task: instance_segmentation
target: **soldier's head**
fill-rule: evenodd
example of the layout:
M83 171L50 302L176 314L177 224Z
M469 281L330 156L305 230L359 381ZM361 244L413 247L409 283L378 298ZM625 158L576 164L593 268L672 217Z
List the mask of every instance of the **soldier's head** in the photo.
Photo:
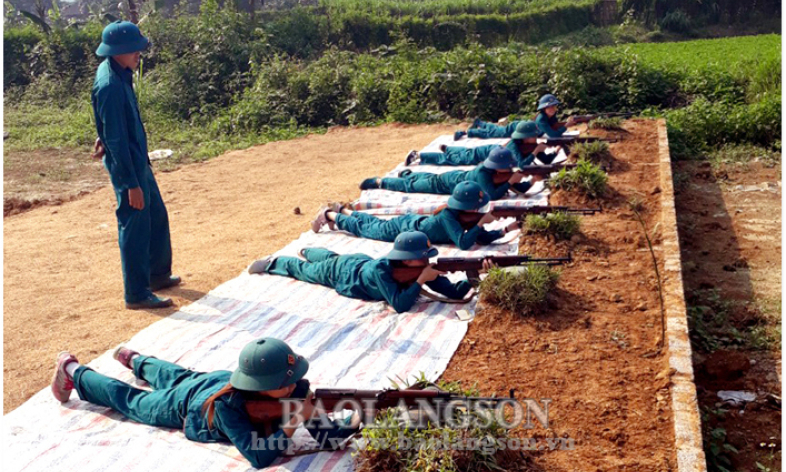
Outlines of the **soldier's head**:
M494 175L493 179L495 184L498 185L503 183L509 180L513 172L516 162L511 151L503 147L498 147L493 150L482 164L483 167L494 171Z
M552 117L556 114L558 105L561 103L553 94L545 94L539 99L537 111L544 112L548 117Z
M455 188L447 204L448 208L464 212L477 212L489 202L490 198L487 193L483 191L478 183L471 181L466 181L458 184Z
M148 38L144 37L138 27L134 23L118 20L106 26L102 33L102 41L95 53L101 57L111 57L123 67L134 70L138 67L140 58L140 53L149 46L149 42Z
M274 338L261 338L247 344L240 353L238 366L229 379L231 386L238 390L250 392L263 392L268 396L275 398L281 398L288 397L295 388L296 382L302 379L310 367L308 361L295 353L285 342Z
M514 132L511 136L512 139L519 140L526 140L528 141L533 140L538 137L539 133L537 126L533 121L524 121L518 124Z

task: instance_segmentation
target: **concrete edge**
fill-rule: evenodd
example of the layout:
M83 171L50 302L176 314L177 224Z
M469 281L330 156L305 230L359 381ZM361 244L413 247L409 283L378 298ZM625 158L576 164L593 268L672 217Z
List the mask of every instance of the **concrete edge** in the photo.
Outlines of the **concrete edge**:
M688 330L688 323L681 267L680 246L677 225L673 179L667 132L666 119L658 119L657 124L658 135L661 199L661 232L664 263L663 286L663 293L666 316L666 336L669 368L672 374L670 388L672 408L674 417L675 447L677 462L676 470L680 472L707 472L706 460L703 448L701 422L692 365L692 352Z

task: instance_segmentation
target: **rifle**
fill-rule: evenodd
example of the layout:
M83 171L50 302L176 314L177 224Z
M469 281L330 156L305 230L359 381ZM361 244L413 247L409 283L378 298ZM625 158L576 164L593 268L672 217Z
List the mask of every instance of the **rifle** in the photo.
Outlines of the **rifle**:
M599 118L629 118L637 114L633 112L611 112L609 113L602 113L582 115L574 115L573 118L574 123L586 123Z
M570 170L575 168L578 164L558 163L560 164L536 165L523 166L518 170L525 175L548 177L553 173L565 169Z
M500 403L515 401L512 389L509 398L501 397L468 397L452 394L434 387L426 387L422 384L417 384L411 388L403 390L396 389L374 390L339 389L316 389L311 399L312 403L323 408L328 412L333 411L337 408L354 410L362 413L369 407L375 411L400 406L404 406L408 408L430 406L438 411L442 405L452 402L461 402L465 404L477 404L481 402L495 406ZM284 405L276 399L268 400L250 400L245 401L245 407L250 419L253 424L273 425L281 422L284 412Z
M504 255L502 256L470 257L469 258L453 257L446 257L438 258L433 266L434 269L443 272L466 272L468 279L472 285L476 285L479 281L479 273L483 268L483 261L489 259L491 263L499 267L504 267L521 266L531 263L554 266L572 262L572 256L557 258L534 258L528 255ZM399 267L393 270L397 271L397 280L407 280L416 281L425 267Z
M614 143L619 140L615 138L603 138L595 136L563 136L559 137L553 137L535 138L538 144L542 144L548 146L568 146L577 143L588 143L601 141L604 142Z
M536 205L527 207L504 207L492 209L489 213L501 218L514 217L520 220L524 219L527 215L535 214L554 213L559 212L577 215L594 215L595 213L602 212L602 208L574 208L563 206ZM478 212L462 212L459 217L463 227L470 229L479 223L486 213Z

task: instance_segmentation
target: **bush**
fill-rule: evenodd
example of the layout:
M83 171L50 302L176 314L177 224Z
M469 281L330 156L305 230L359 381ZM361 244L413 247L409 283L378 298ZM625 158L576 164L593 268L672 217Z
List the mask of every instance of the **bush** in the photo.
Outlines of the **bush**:
M580 231L580 217L563 212L556 212L543 215L527 215L525 222L526 231L530 233L549 234L554 236L558 239L567 240Z
M378 413L373 424L363 429L361 433L364 443L355 456L355 467L358 472L382 471L387 472L422 471L438 470L448 472L492 471L515 470L525 472L541 470L533 465L529 457L518 452L495 448L499 441L504 441L510 437L508 431L501 426L494 417L472 411L465 411L459 408L453 410L455 425L462 425L457 428L429 424L425 429L409 428L401 422L402 417L394 407ZM477 387L463 388L459 382L439 381L438 388L459 396L480 396ZM453 448L449 446L460 442L478 444L477 448ZM398 447L409 440L410 447ZM444 442L447 437L448 443L440 447ZM400 387L394 383L395 389Z
M607 187L608 176L599 166L585 160L580 160L575 168L569 170L564 168L559 171L556 176L552 177L549 182L553 188L569 191L575 190L591 198L597 198L604 195Z
M595 141L591 142L574 144L571 148L571 155L575 156L578 161L586 161L599 164L607 160L610 156L610 149L608 143L604 141Z
M619 117L609 117L607 118L601 117L591 121L588 126L591 129L602 129L612 131L623 130L622 125L623 119Z
M722 102L711 102L704 98L700 98L687 107L666 113L670 148L673 159L695 159L704 157L709 151L727 143L747 143L768 146L781 139L781 107L780 94L766 93L757 103L736 105Z
M687 14L682 9L676 9L667 13L659 22L660 27L664 30L684 34L690 32L691 28L691 21Z
M532 263L520 270L508 270L501 268L492 268L480 284L480 294L486 302L494 304L512 313L524 316L533 314L545 304L548 294L554 287L559 277L559 273L552 270L549 266Z

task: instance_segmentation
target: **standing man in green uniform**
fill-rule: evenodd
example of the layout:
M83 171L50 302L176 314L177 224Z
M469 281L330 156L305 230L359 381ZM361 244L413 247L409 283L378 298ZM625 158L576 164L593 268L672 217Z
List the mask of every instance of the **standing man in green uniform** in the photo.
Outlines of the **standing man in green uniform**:
M105 59L98 68L91 94L91 98L99 141L97 148L103 147L104 153L103 162L110 175L117 201L117 215L126 307L132 309L164 308L173 305L172 299L156 297L152 292L179 284L181 279L171 274L172 258L168 216L149 162L146 134L141 119L132 81L133 71L139 66L140 52L150 44L135 24L124 21L116 21L107 26L102 33L102 42L95 53Z
M429 264L429 258L436 256L439 251L432 246L424 233L417 231L400 233L395 241L393 250L381 259L374 259L364 254L351 254L341 255L323 248L306 248L300 251L304 260L286 256L262 258L249 265L248 272L252 274L265 273L290 277L305 282L322 285L335 289L337 293L346 297L372 301L386 301L398 314L410 310L415 303L424 285L450 299L463 299L472 288L468 280L453 283Z

